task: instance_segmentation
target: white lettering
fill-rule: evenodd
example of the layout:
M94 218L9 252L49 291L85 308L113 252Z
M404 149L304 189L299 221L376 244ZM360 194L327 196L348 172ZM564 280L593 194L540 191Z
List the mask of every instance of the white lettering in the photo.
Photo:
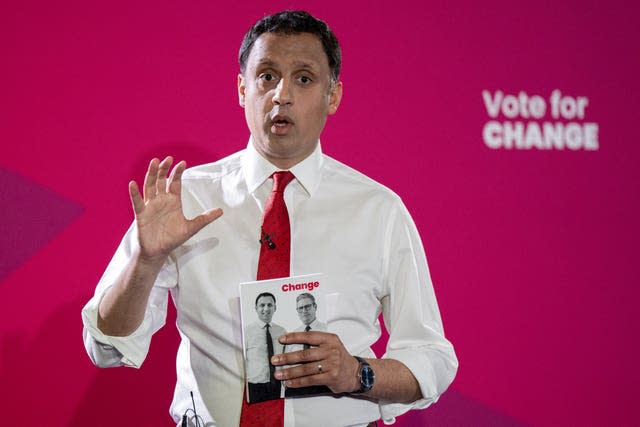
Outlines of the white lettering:
M557 123L543 122L544 147L548 149L554 148L562 150L564 148L563 141L563 127L562 123Z
M599 128L597 123L586 123L583 125L584 129L584 146L585 150L599 150L598 136L598 132Z
M517 122L513 123L508 121L503 123L503 140L504 148L512 149L515 143L516 148L521 148L523 144L522 144L524 132L524 126L522 122Z
M499 122L495 121L490 121L485 124L483 131L483 139L485 143L489 148L493 149L497 149L501 147L502 143L501 132L502 134L502 126Z
M535 95L530 98L529 105L530 112L533 118L540 119L545 116L546 110L546 104L543 98L537 95Z
M518 100L515 96L511 95L506 95L503 101L501 110L504 116L508 118L513 118L517 117L519 113L518 104Z
M488 90L483 90L482 94L486 109L489 116L493 118L497 117L500 109L500 105L502 101L503 93L500 91L496 91L493 100L490 93Z
M582 142L582 127L576 123L568 123L565 128L564 139L568 148L573 150L577 150L581 148Z
M577 97L577 118L582 120L585 116L585 111L587 106L589 102L587 97Z
M567 96L560 99L560 112L563 118L568 119L572 119L576 117L577 111L577 105L574 98L570 97L571 96Z
M559 101L561 94L560 90L557 89L552 92L550 99L551 107L551 114L552 118L556 119L559 118L559 106L558 108Z
M575 122L565 124L558 122L543 122L542 126L535 121L525 123L518 121L514 122L508 121L502 122L488 121L483 128L483 139L486 146L492 149L528 149L535 148L541 150L557 149L562 151L565 147L574 150L599 150L598 135L598 126L595 122L582 124Z
M530 122L527 126L525 134L524 144L523 148L528 149L534 147L539 149L543 149L542 137L540 128L537 122Z
M524 91L518 91L517 95L504 93L498 89L494 92L483 90L482 95L486 111L489 117L495 119L485 122L482 132L482 137L486 146L491 149L515 149L562 150L566 148L572 150L599 150L599 127L597 123L583 123L589 103L588 97L563 95L559 89L554 89L548 97L549 108L544 98L538 95L529 95ZM541 121L548 113L551 119L557 119L550 121ZM494 120L501 115L508 120L500 121Z

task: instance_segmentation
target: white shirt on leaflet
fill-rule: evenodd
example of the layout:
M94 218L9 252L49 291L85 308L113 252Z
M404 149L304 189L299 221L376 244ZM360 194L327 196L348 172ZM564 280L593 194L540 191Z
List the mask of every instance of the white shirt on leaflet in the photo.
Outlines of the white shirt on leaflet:
M270 371L267 342L266 337L266 323L260 321L256 321L247 325L245 329L245 334L247 353L247 378L249 383L266 383L270 381ZM280 336L286 333L286 329L272 322L269 324L271 339L273 346L273 354L284 353L284 346L277 340Z
M384 403L361 398L317 396L285 400L285 425L306 427L360 425L382 417L387 423L411 408L423 408L436 401L454 379L458 364L452 345L444 337L440 316L421 241L412 219L398 196L385 187L322 153L319 144L311 155L291 169L297 178L286 187L284 195L291 221L291 275L327 273L326 320L351 354L366 357L375 357L370 347L381 335L378 317L382 312L390 335L384 358L398 359L409 368L419 382L424 398L411 404ZM177 309L177 325L181 338L177 356L177 380L171 412L176 422L191 405L192 390L198 413L214 425L229 426L238 425L244 389L244 376L238 283L255 280L260 247L259 240L263 209L273 185L269 176L278 169L258 154L250 140L248 148L216 162L188 169L183 175L182 194L184 215L189 219L208 209L221 207L225 214L173 251L155 282L142 325L128 337L104 336L97 327L98 306L105 292L114 282L137 244L135 224L129 229L97 286L94 296L83 309L85 346L92 360L100 367L124 365L140 367L147 354L152 334L164 325L169 292Z

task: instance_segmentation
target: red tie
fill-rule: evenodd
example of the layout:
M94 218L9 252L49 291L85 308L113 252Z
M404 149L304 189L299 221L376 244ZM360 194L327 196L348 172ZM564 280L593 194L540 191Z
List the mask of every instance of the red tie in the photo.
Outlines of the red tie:
M283 197L285 188L295 177L290 171L276 172L272 175L274 182L272 192L265 206L260 242L261 246L257 275L257 280L286 277L290 275L290 225L288 211ZM243 397L243 403L240 423L240 427L269 427L283 426L284 420L284 399L277 399L248 404Z

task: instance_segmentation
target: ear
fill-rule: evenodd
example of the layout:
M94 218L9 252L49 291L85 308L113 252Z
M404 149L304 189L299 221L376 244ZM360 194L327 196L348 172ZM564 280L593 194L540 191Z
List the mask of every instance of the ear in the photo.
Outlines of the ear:
M343 86L341 81L337 81L339 82L334 83L329 95L329 102L328 115L332 115L336 113L342 97L342 92Z
M240 72L237 77L238 94L239 100L239 105L244 108L245 106L245 80L242 74Z

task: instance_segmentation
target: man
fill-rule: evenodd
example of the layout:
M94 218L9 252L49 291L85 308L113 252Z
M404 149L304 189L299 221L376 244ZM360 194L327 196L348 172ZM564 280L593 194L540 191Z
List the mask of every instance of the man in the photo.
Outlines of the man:
M244 383L237 283L255 280L263 265L262 254L290 244L288 262L280 266L291 276L321 272L327 274L327 318L336 334L318 331L286 333L280 337L280 344L308 344L313 348L272 357L275 366L297 365L276 371L275 376L290 388L324 385L336 395L284 399L284 424L303 426L364 426L380 418L388 421L412 408L424 408L437 400L453 379L458 366L452 345L445 339L422 245L414 224L398 195L322 153L318 139L328 116L336 113L342 96L342 84L339 79L341 57L337 39L324 23L303 12L284 12L260 19L246 34L239 55L238 95L251 135L247 148L222 160L185 171L185 162L180 162L170 171L173 159L151 160L141 196L135 181L128 186L136 218L96 288L96 294L83 310L85 346L92 360L100 366L140 366L147 354L152 334L163 325L169 291L178 311L177 324L181 337L177 358L178 377L171 412L176 422L191 405L191 391L199 414L211 425L236 426L247 410L243 403ZM264 228L263 217L272 211L273 200L288 213L287 240ZM390 335L386 353L378 359L369 347L380 337L378 317L382 312ZM284 175L295 177L287 185L279 183Z
M314 295L305 292L296 297L296 310L302 324L293 332L325 331L327 331L327 327L326 323L318 321L316 316L317 306ZM286 347L285 352L291 352L310 347L307 345L293 344Z
M317 331L327 331L327 326L325 323L318 321L316 317L317 305L314 296L310 293L302 293L296 297L296 310L300 319L302 324L296 331L308 331L312 330Z
M317 306L314 296L310 293L305 292L296 297L296 310L302 324L293 332L327 331L327 325L316 318ZM292 388L288 388L284 391L286 397L325 393L330 393L330 390L325 386L308 386L310 387ZM312 346L308 344L291 344L284 347L284 352L293 352L308 349Z
M281 394L281 382L274 377L275 367L270 362L274 354L283 352L283 346L277 339L286 332L284 328L272 322L272 318L276 310L276 300L273 294L265 292L260 294L256 297L255 308L259 320L250 324L245 327L246 355L247 376L250 402L258 402L278 398Z

